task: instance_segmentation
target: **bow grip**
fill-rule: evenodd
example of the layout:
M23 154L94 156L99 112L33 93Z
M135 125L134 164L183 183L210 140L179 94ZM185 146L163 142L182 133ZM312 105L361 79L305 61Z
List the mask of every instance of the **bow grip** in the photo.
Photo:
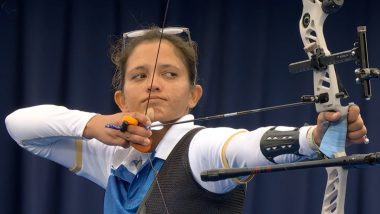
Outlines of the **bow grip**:
M346 156L345 150L346 144L347 128L347 124L348 108L352 105L354 105L354 103L350 103L348 106L344 106L340 108L341 118L336 122L331 122L323 137L320 147L320 151L325 155L330 158L335 158L339 157Z

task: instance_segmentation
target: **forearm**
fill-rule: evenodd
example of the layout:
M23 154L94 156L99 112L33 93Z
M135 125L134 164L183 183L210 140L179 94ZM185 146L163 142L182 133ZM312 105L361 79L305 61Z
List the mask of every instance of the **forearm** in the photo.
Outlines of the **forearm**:
M203 130L196 135L190 147L189 156L193 174L197 181L197 182L210 191L220 193L228 191L235 187L238 184L230 179L216 182L204 182L200 180L200 171L207 170L213 168L232 168L251 167L275 164L265 156L261 150L260 146L263 136L273 127L263 127L253 131L239 130L227 128L223 128L207 129ZM296 153L286 154L281 155L275 158L276 163L286 163L300 161L307 159L313 159L317 156L308 139L308 135L310 127L302 127L299 131L297 136L299 145ZM282 127L282 129L291 129L286 127Z
M291 140L287 140L282 143L280 138L283 138L283 134L276 137L276 134L268 135L269 131L273 131L271 127L261 128L250 132L246 132L235 136L227 146L224 144L225 148L225 154L220 154L225 156L231 167L252 167L265 165L269 165L277 163L289 163L309 159L313 159L317 157L317 155L308 137L310 127L306 127L302 127L298 130L292 131L293 136L288 136ZM277 127L273 129L280 132L293 130L293 127ZM265 142L266 138L278 138L269 143ZM265 148L274 150L275 148L276 152L270 153L265 151ZM290 147L295 148L289 150Z
M11 136L21 147L38 156L49 159L69 168L73 166L75 160L76 150L76 142L81 139L83 130L87 122L94 114L90 113L82 112L75 110L70 110L62 106L46 105L40 105L32 107L20 109L7 116L5 120L6 126L8 131Z
M8 116L5 121L9 133L12 137L20 146L36 155L53 161L68 168L93 181L104 188L106 184L110 169L110 162L115 148L105 145L96 139L88 140L83 138L83 132L88 122L95 114L76 110L71 110L61 106L47 105L41 105L17 110Z
M62 106L46 105L40 105L32 107L20 109L7 116L5 120L7 129L12 138L19 144L24 141L41 138L56 137L66 137L81 138L85 127L87 123L95 114L76 110L70 110Z

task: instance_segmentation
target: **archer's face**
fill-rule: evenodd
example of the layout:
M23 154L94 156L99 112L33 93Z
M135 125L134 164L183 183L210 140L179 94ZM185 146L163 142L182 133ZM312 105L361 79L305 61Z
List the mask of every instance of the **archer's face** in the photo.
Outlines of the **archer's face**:
M190 108L195 107L203 91L199 85L193 86L189 83L189 73L174 45L165 40L162 40L157 61L156 71L154 75L152 87L151 84L156 60L159 42L155 41L144 42L135 47L130 56L126 64L125 71L125 82L123 90L124 106L122 110L123 111L144 113L147 105L149 94L151 92L149 104L149 108L153 108L154 112L154 121L166 122L175 120L188 113Z

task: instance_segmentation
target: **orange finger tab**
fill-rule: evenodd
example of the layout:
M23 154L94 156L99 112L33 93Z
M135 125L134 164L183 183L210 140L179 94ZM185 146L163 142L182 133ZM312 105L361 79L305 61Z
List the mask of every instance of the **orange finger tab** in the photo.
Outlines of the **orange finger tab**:
M128 115L124 116L123 117L123 122L126 122L130 125L138 125L138 123L137 119L134 118Z
M123 117L123 121L121 126L120 131L123 132L127 131L128 126L131 125L138 125L138 123L137 119L134 118L130 116L127 115Z

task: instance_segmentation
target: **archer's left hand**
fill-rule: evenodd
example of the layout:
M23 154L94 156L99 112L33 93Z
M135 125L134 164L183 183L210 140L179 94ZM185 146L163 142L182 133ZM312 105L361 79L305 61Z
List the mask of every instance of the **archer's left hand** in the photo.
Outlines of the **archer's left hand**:
M365 142L367 138L366 136L367 132L364 122L360 114L360 108L356 105L349 106L347 120L348 125L347 130L347 136L346 145L349 146L353 144L360 144ZM314 141L318 146L322 140L324 134L328 127L329 122L334 122L339 120L342 115L338 112L321 112L318 116L317 123L317 127L313 131L313 135Z

